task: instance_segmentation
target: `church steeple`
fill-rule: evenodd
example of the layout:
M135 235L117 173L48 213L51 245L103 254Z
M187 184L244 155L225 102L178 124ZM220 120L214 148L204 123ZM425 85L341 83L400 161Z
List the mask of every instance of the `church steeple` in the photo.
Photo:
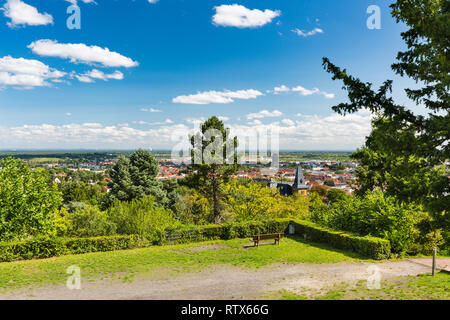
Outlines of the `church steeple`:
M293 188L298 189L308 188L305 182L305 178L304 177L302 168L299 166L298 166L296 171L296 175L294 185L293 183Z

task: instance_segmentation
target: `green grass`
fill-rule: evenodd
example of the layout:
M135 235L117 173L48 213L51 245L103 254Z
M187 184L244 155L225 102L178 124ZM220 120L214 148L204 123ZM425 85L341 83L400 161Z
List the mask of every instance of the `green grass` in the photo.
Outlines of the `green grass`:
M251 268L256 268L276 263L333 263L354 260L362 260L363 258L356 254L351 252L334 249L326 245L314 244L297 237L287 237L282 240L280 245L263 245L258 248L250 247L244 248L250 244L249 239L239 239L224 241L211 241L192 244L176 245L110 252L94 253L56 257L48 259L0 263L0 289L10 289L54 283L61 283L67 279L66 269L72 265L80 266L83 279L121 278L124 282L132 281L137 276L144 275L148 277L162 275L174 275L190 271L200 270L206 267L216 265L230 265ZM216 245L215 250L196 250L192 248L206 245Z
M274 294L272 298L284 300L302 300L306 299L327 300L450 300L450 273L439 272L434 277L430 274L414 276L406 276L388 280L382 281L380 285L380 289L368 289L365 281L359 281L356 285L352 286L346 283L337 284L330 288L324 292L303 292L299 294L283 290Z

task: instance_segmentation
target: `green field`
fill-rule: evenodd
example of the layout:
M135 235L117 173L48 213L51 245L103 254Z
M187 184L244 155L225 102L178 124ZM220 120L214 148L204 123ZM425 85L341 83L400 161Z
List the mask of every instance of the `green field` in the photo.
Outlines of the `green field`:
M333 263L345 261L365 260L355 253L334 249L326 245L311 243L296 237L289 237L282 240L280 246L270 245L258 247L246 247L251 244L248 239L239 239L224 241L212 241L193 244L172 245L131 250L56 257L49 259L0 263L0 289L10 289L44 284L59 283L67 278L66 269L72 265L79 266L87 279L118 278L126 280L138 274L150 275L159 273L163 268L165 273L179 274L185 272L198 270L215 265L229 265L250 268L256 268L277 263ZM215 246L214 250L192 250L200 245Z

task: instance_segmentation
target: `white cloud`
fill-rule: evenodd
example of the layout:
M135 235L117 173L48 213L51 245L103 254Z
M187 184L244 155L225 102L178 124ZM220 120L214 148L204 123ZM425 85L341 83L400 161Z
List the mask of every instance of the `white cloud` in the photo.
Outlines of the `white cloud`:
M52 68L40 61L32 59L16 58L10 56L6 56L0 59L0 85L20 86L27 87L47 86L51 85L45 80L51 79L55 79L64 77L67 74Z
M11 148L118 148L128 149L150 145L154 148L171 148L180 141L174 141L172 137L177 136L187 139L187 135L192 132L195 126L179 124L169 124L143 130L133 128L125 124L115 126L104 125L97 123L86 123L80 124L52 125L48 124L34 125L27 125L12 127L0 127L0 149ZM286 126L276 122L264 125L261 121L253 121L249 124L239 125L229 125L232 135L236 135L240 141L244 142L243 137L248 136L249 132L263 132L267 130L276 129L280 134L280 149L315 150L351 150L362 145L366 136L370 133L370 127L372 116L370 112L364 110L347 116L342 116L334 113L327 116L305 115L293 125ZM189 119L191 124L205 119Z
M96 69L87 72L83 74L77 75L74 76L81 82L90 83L92 83L96 81L93 79L98 79L100 80L107 81L111 79L120 80L124 79L123 73L119 71L115 71L114 73L108 74Z
M91 78L86 76L80 75L76 75L76 77L80 82L87 83L94 83L95 81Z
M162 110L160 110L152 108L142 108L141 111L145 112L158 113L162 112Z
M246 115L246 117L248 120L257 119L268 117L278 117L283 115L283 113L278 110L271 111L265 110L263 110L257 113L251 113Z
M35 26L53 24L53 18L50 14L46 13L40 14L36 8L23 2L20 0L8 0L3 7L5 17L10 18L11 22L6 23L9 27L13 27L21 25L26 25Z
M74 63L84 63L89 64L98 63L106 67L134 67L138 65L138 62L134 61L130 58L124 56L107 48L103 48L96 46L88 46L82 43L75 44L69 43L63 44L54 40L44 39L33 42L28 46L34 53L42 56L57 57L67 59Z
M297 28L291 31L295 33L298 35L303 37L307 37L312 36L319 33L321 34L325 32L322 29L318 28L312 29L314 30L308 31L301 30Z
M170 119L166 119L165 121L159 122L149 122L141 120L142 121L133 121L133 123L143 125L162 125L173 124L174 122Z
M281 12L278 10L274 11L267 9L263 11L256 9L251 10L241 5L235 4L231 5L223 5L215 7L216 12L213 18L213 23L218 26L235 27L241 28L256 27L260 27L271 22L276 17L280 16Z
M97 3L93 0L80 0L84 3ZM73 5L77 5L77 0L65 0L68 2L72 3Z
M154 4L160 1L158 0L148 0L149 3Z
M274 93L277 94L281 93L282 92L286 92L290 91L290 88L286 87L288 86L283 85L279 87L275 87L274 89Z
M197 104L201 105L214 103L225 104L234 102L234 99L243 99L245 100L250 99L254 99L258 97L264 95L261 92L253 89L248 90L230 91L222 91L224 92L215 91L199 92L196 94L179 96L171 100L175 103L188 104Z
M291 126L295 125L295 122L289 119L284 119L281 121L284 125L285 124L289 126Z
M218 119L222 121L228 121L231 119L229 117L223 116L218 116Z
M307 89L299 85L299 86L292 88L290 88L284 85L281 85L283 86L273 88L274 94L279 94L285 92L297 92L301 95L304 96L308 96L317 94L322 95L326 98L328 99L332 99L336 96L332 93L328 93L317 88L309 89Z

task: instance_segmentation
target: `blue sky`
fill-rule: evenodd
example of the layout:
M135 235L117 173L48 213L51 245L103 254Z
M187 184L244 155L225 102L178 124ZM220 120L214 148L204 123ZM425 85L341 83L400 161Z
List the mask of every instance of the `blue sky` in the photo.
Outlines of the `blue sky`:
M2 0L0 4L0 32L2 39L0 46L0 149L23 148L116 148L123 149L146 147L170 149L174 144L173 132L185 134L199 121L213 115L221 116L232 129L241 132L272 126L280 127L280 148L285 149L324 150L351 150L361 145L370 128L370 115L364 112L345 118L339 117L330 109L347 98L339 82L333 82L321 65L322 57L327 56L336 64L347 68L351 73L376 84L388 78L395 80L394 97L407 104L402 88L411 83L394 75L390 68L398 51L405 48L399 34L405 27L396 23L389 14L388 1L364 0L328 1L284 0L280 1L258 0L239 0L229 1L161 0L152 4L148 0L78 1L81 14L81 30L69 30L66 25L68 5L75 1L57 0ZM378 5L381 9L381 30L369 30L366 25L368 5ZM29 62L40 70L30 78L24 77ZM236 23L236 13L251 13L250 17Z

